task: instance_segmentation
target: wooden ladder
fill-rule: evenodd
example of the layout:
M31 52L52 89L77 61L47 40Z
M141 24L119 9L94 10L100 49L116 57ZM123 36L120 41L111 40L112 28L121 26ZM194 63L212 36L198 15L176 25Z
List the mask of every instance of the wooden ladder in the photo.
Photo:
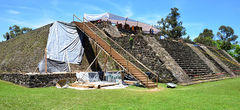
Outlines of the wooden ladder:
M111 46L103 37L103 33L105 36L105 33L101 32L95 25L90 22L79 22L73 21L79 29L100 46L105 52L106 53L111 57L112 57L115 62L119 64L122 68L126 70L127 73L132 75L133 76L139 81L144 85L142 86L149 88L153 88L157 87L157 83L156 83L149 79L148 75L144 74L146 73L144 72L133 64L133 63L126 59L114 49ZM156 79L158 83L158 76L156 76ZM152 74L156 75L155 73ZM78 19L80 20L79 17Z

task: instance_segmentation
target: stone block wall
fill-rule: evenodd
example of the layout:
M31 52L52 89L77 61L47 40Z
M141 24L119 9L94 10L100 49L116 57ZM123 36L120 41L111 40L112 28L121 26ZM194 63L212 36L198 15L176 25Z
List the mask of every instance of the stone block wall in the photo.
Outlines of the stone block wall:
M223 66L222 68L221 65L216 62L218 61L216 61L212 58L213 57L209 55L204 49L199 46L196 47L202 52L200 53L202 53L216 66L220 71L221 72L226 72L228 71L224 70Z
M159 42L158 44L157 38L156 40L155 37L147 36L145 36L143 37L146 42L148 42L148 45L151 46L151 47L156 54L161 60L165 64L163 64L170 72L171 70L171 72L176 79L177 79L178 83L187 83L191 80L190 79L186 73L184 71L175 61L169 54L162 46Z
M221 50L213 48L214 47L207 47L210 51L216 55L228 68L236 75L240 75L240 68L239 63L238 63L233 60L226 54Z
M199 76L206 75L213 72L204 61L202 61L198 55L187 45L183 43L167 40L158 40L159 42L171 56L178 64L188 75L191 78L197 77Z
M4 80L7 81L20 85L25 86L31 88L40 87L44 87L55 86L58 81L61 80L65 79L66 80L72 82L72 81L76 81L76 73L64 73L48 74L26 74L12 73L14 74L9 73L7 74L0 74L0 80Z
M121 46L126 50L138 60L142 63L147 67L156 73L159 74L160 80L160 82L176 82L176 80L175 78L170 71L163 66L163 62L160 59L148 44L143 38L144 37L140 35L138 36L139 35L135 36L134 41L132 48L130 47L129 38L131 37L127 36L123 37L116 38L118 37L112 37L113 41L114 40ZM147 70L146 70L140 65L136 63L130 59L135 65L144 71L147 72ZM113 45L111 46L116 49L119 53L124 53L119 51L121 50L119 49L117 49L117 47ZM124 57L126 57L128 56L123 54Z

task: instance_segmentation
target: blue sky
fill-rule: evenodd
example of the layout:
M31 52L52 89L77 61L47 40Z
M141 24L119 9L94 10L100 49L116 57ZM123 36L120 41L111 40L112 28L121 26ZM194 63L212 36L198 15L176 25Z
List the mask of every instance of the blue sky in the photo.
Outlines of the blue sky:
M199 33L203 31L204 28L208 28L213 30L214 34L218 33L218 28L222 25L230 26L235 30L235 34L240 37L240 0L140 0L76 0L14 0L1 0L0 3L0 35L1 33L0 41L4 40L2 34L8 31L8 27L15 24L26 27L37 28L50 23L57 20L59 21L72 22L72 15L75 14L82 17L84 13L89 13L94 14L108 12L140 21L153 25L162 18L165 18L170 11L170 8L175 7L179 8L181 15L180 21L183 21L183 26L185 26L188 34L193 39L198 36ZM238 38L239 43L240 42L240 38Z

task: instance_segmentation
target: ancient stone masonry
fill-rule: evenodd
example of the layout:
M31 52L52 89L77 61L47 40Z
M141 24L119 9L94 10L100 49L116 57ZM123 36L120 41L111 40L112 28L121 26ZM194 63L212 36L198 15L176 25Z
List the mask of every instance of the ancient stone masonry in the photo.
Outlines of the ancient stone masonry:
M146 66L158 74L159 74L160 80L162 82L176 82L176 80L169 70L165 69L167 68L163 66L163 63L157 55L156 57L156 54L148 44L143 38L140 34L139 36L135 36L134 40L134 44L132 48L130 47L129 40L130 37L129 36L118 38L111 38L114 40L121 46L126 50L129 52L136 58ZM147 70L144 70L144 68L140 65L136 63L136 67L137 66L142 69L143 71L147 72ZM119 50L117 47L112 44L113 47L117 50ZM128 55L122 55L128 59L129 58L131 57L129 57L127 58ZM129 59L130 61L134 61L130 59ZM122 53L121 51L120 53Z
M211 61L212 59L212 63L213 61L215 65L219 65L217 66L222 72L226 72L230 74L228 75L233 75L234 77L234 74L221 60L206 47L202 45L201 44L200 49L204 51L202 52L207 52L205 54ZM227 75L226 73L225 75Z
M209 59L215 66L216 67L218 68L219 72L225 72L226 74L227 71L212 57L214 56L210 56L201 46L196 46L196 48L198 48L201 53L206 57L208 58L206 59Z
M213 73L206 63L203 62L199 57L190 47L183 43L173 41L165 40L159 40L159 42L166 50L171 56L178 64L189 76L189 77L194 79L196 77L207 75L211 73Z
M224 50L221 50L223 53L224 54L228 56L229 58L235 62L240 65L240 63L229 54Z
M207 48L218 57L235 75L240 75L240 66L234 61L226 54L221 50L210 47Z
M199 50L198 46L194 46L193 44L186 43L201 59L202 60L203 60L213 72L214 73L220 73L221 72L207 57L200 51L202 50Z
M145 36L143 37L146 42L148 42L148 45L151 46L151 47L156 54L164 63L163 65L169 70L178 81L180 83L187 83L191 80L190 79L183 69L178 65L175 61L162 46L158 42L155 38L156 37Z
M55 86L58 81L63 79L71 82L72 81L76 81L76 73L66 73L50 74L22 74L16 73L12 74L11 73L7 74L0 74L0 80L4 80L7 81L20 85L25 86L31 88L40 87L44 87Z

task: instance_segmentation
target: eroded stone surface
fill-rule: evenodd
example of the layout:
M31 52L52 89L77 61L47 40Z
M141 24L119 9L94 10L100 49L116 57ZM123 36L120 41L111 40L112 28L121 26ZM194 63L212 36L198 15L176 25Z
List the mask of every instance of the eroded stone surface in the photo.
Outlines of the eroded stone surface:
M26 74L12 73L14 74L8 73L10 74L0 74L0 79L3 80L7 81L20 85L25 86L30 88L39 87L44 87L55 86L58 81L64 79L68 81L76 81L76 73L70 73L54 74Z

